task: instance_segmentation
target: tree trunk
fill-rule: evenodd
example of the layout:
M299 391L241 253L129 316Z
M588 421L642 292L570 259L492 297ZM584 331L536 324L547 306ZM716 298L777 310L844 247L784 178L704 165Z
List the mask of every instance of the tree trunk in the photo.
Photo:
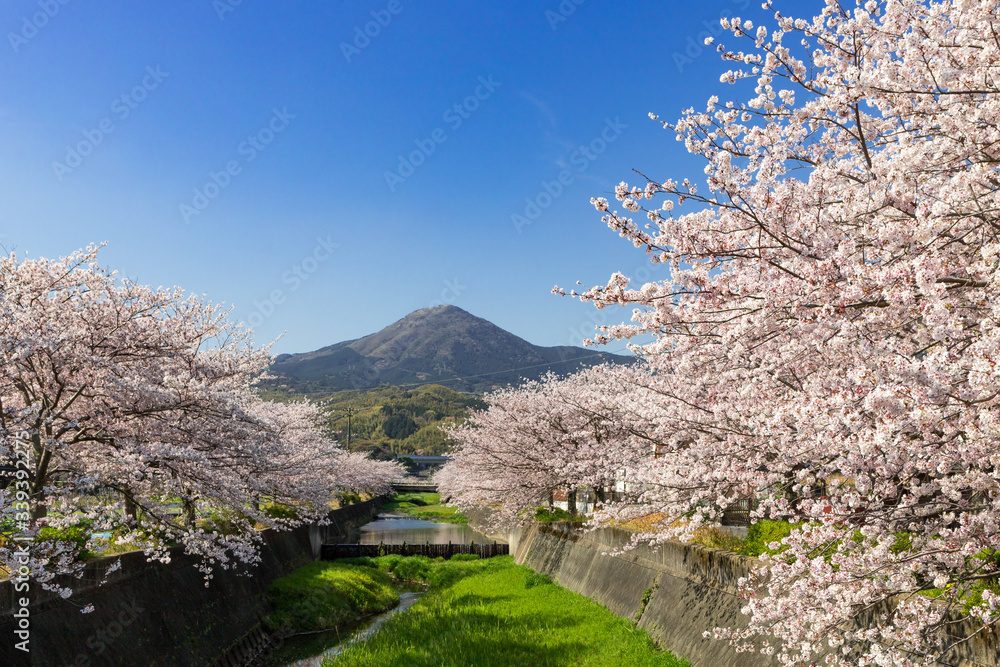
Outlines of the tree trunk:
M30 518L32 523L47 516L47 507L44 502L44 487L47 480L48 469L51 458L51 452L44 448L41 443L40 433L36 433L31 438L35 464L30 493Z
M131 497L131 496L123 494L125 514L129 521L128 520L129 527L135 527L139 525L138 516L138 509L137 505Z
M183 509L184 523L185 526L191 529L195 528L196 515L195 512L196 507L194 501L189 497L185 497L182 505Z
M30 519L32 523L36 522L39 519L47 517L47 506L39 500L36 500L33 496L30 506Z
M577 514L576 495L576 491L575 487L567 490L567 509L570 514L575 516Z

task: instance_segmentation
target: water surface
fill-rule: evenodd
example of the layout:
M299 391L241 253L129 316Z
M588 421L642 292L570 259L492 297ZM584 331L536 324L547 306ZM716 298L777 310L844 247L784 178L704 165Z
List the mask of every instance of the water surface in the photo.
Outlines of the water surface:
M361 527L359 544L426 544L446 544L451 543L456 544L504 542L503 540L493 540L464 524L438 523L401 515L380 514L378 519Z

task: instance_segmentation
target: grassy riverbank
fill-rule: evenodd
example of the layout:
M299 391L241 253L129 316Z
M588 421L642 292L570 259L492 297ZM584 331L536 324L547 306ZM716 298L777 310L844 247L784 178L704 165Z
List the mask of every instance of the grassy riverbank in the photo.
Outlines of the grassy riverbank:
M447 506L440 503L440 493L404 493L397 495L382 507L381 511L386 513L407 515L422 519L438 522L462 524L468 524L468 518L458 512L456 508Z
M747 528L747 537L740 537L729 532L720 526L707 526L700 529L694 534L692 542L708 547L732 551L741 555L756 557L766 554L780 553L783 549L771 550L768 545L773 542L779 542L803 524L771 520L758 520ZM637 532L658 532L659 522L663 521L664 515L655 513L621 524L620 527Z
M358 569L391 573L398 578L430 582L431 590L411 610L390 619L372 639L350 647L339 657L325 661L323 667L440 666L506 666L519 664L545 666L582 665L679 666L688 664L657 648L647 634L625 619L619 619L602 606L554 584L545 575L539 575L505 557L482 560L433 560L423 557L388 557L352 560Z
M345 565L340 562L315 562L273 582L268 591L268 600L272 610L265 622L269 629L284 635L331 628L364 616L390 609L398 603L399 596L389 573L377 569Z

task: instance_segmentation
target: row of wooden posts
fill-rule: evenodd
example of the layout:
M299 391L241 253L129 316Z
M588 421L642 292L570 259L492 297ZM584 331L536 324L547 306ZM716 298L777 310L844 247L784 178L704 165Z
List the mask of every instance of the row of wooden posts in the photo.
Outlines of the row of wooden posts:
M509 554L509 545L505 544L492 543L446 544L404 544L325 544L321 546L321 560L333 560L341 558L368 557L375 557L387 555L400 555L404 556L421 555L433 558L440 557L448 558L456 554L474 554L482 558L487 558Z

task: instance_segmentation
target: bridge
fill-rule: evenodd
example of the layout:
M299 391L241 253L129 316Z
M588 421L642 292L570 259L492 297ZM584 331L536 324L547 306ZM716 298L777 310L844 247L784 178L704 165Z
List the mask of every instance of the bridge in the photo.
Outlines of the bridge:
M402 480L391 482L392 489L398 493L413 492L425 492L436 493L438 490L437 485L431 481Z
M442 557L447 559L456 554L473 554L483 558L506 555L510 553L508 544L486 543L454 544L446 544L322 544L321 549L321 560L327 561L341 558L374 557L397 554L404 556L421 555L433 558Z

